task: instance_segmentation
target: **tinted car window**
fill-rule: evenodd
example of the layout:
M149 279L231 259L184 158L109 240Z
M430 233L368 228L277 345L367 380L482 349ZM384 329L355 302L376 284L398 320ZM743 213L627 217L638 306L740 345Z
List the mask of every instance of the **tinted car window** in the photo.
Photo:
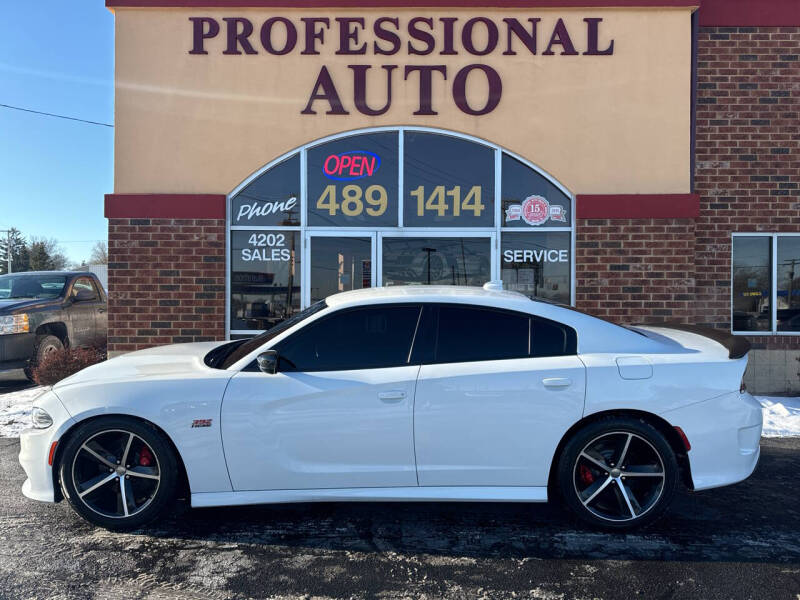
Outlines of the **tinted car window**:
M314 314L328 307L324 301L319 301L278 324L261 334L251 338L241 339L216 349L207 355L205 359L206 365L225 370L270 340ZM252 370L258 370L254 360ZM228 353L220 348L228 348Z
M523 314L471 307L443 306L439 310L439 320L435 351L435 362L442 363L508 359L529 357L529 317Z
M531 348L531 357L542 357L570 355L578 353L576 347L577 343L575 331L571 328L543 318L534 317L532 325Z
M281 359L280 371L324 371L347 370L402 366L408 364L411 347L421 308L417 306L379 306L341 311L308 326L278 344L276 348Z
M55 298L61 295L68 279L64 276L18 274L0 276L0 298L49 298Z

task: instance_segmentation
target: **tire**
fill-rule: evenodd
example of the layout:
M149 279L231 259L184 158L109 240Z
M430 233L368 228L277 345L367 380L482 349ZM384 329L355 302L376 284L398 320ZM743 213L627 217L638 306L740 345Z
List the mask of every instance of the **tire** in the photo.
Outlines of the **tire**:
M655 427L643 420L626 417L610 417L588 425L576 433L565 446L558 462L557 482L560 493L565 503L580 519L594 526L606 529L620 530L645 526L654 522L664 514L674 498L679 477L679 470L675 454L666 439Z
M89 522L111 530L124 530L138 528L154 520L170 505L174 497L179 467L172 446L162 433L141 421L128 416L98 418L79 425L66 443L58 465L59 481L64 495L77 513ZM117 465L124 455L126 445L128 449L125 463ZM123 504L123 486L127 501Z
M60 339L53 335L48 334L36 336L33 354L28 364L24 369L26 377L33 382L33 372L37 365L41 363L48 354L53 351L63 350L64 345Z

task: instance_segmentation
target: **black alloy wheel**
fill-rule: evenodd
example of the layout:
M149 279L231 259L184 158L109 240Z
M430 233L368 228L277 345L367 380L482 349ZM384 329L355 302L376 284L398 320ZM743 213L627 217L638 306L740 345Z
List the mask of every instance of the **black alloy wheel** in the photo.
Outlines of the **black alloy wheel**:
M141 526L155 519L167 506L174 497L177 474L177 461L169 443L159 431L143 422L129 417L104 417L82 424L67 441L59 463L59 481L65 496L76 511L89 522L111 529L129 529Z
M564 449L558 465L558 483L563 499L576 515L590 524L610 529L624 529L641 526L651 523L663 515L674 497L678 479L678 467L675 455L666 439L656 428L643 420L616 417L593 423L577 433Z

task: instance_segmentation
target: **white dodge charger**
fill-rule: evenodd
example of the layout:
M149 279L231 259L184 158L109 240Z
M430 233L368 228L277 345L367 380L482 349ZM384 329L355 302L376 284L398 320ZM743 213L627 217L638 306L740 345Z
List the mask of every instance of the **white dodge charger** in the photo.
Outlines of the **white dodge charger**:
M696 491L731 484L749 477L758 462L762 417L760 406L741 386L749 344L722 332L686 326L622 327L563 306L533 300L486 285L485 289L457 287L392 287L341 293L312 306L265 333L247 340L173 345L134 352L88 368L49 389L36 399L32 428L22 433L20 461L27 474L22 493L34 499L53 503L65 497L81 517L112 529L135 528L157 517L181 490L195 507L314 501L493 501L538 502L558 496L580 517L595 525L621 529L654 521L666 510L680 484Z

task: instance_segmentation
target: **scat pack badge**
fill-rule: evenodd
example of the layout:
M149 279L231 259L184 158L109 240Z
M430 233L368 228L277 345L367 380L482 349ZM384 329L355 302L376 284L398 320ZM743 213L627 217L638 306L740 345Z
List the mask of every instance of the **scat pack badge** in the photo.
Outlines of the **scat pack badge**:
M566 211L562 206L556 205L551 206L547 199L538 195L533 195L528 197L520 204L510 205L506 210L506 222L522 220L526 223L532 226L537 226L545 223L548 219L561 222L566 222Z

